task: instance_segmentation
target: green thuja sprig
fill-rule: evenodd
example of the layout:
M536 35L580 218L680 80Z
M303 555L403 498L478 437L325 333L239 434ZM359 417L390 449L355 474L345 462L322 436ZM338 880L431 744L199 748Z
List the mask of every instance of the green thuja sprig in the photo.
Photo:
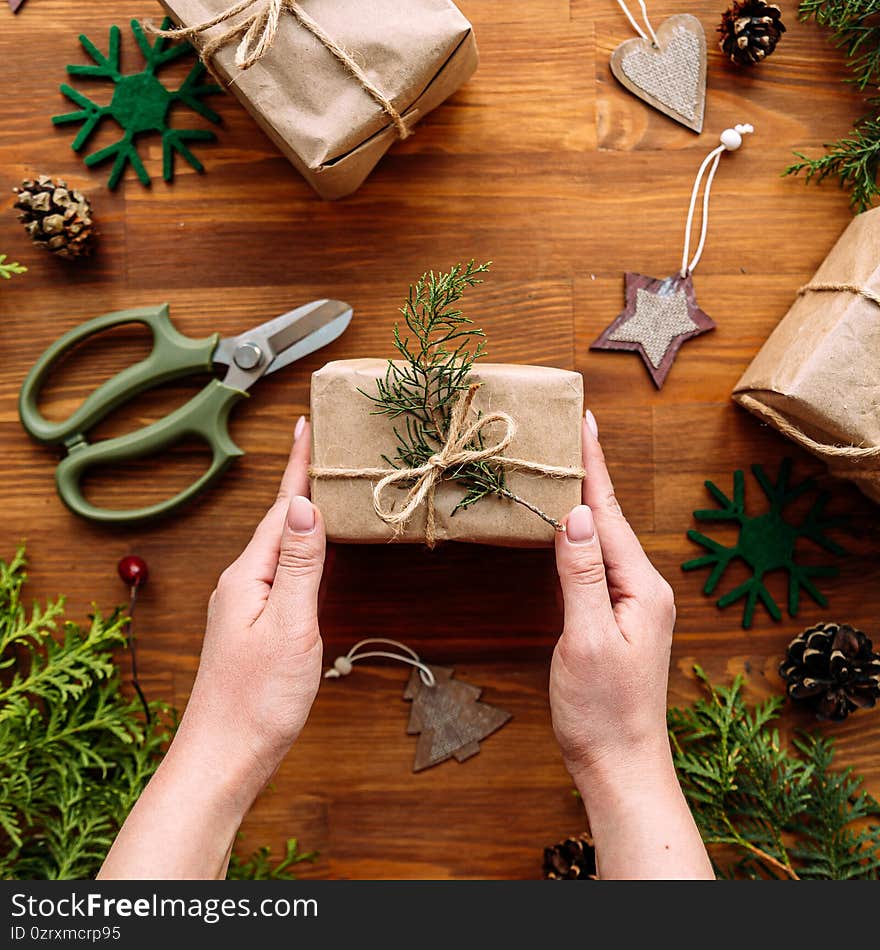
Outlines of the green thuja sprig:
M398 446L393 457L381 456L393 468L416 468L427 463L446 443L451 416L456 405L470 387L469 377L476 361L485 354L485 334L456 306L467 289L483 282L479 276L488 271L491 263L477 264L472 260L467 264L456 264L446 273L427 272L410 286L406 302L400 310L405 322L395 324L393 336L399 359L389 361L384 378L377 379L377 395L360 391L376 404L375 413L404 420L393 428ZM451 513L468 508L487 496L503 497L529 509L555 528L560 527L557 521L508 489L503 466L487 460L458 466L444 474L444 478L463 487L464 494ZM478 436L468 449L484 448L482 437Z
M669 709L669 726L677 773L703 838L708 845L726 845L740 851L740 860L721 874L735 876L799 879L876 879L880 868L880 826L867 820L880 815L878 802L862 789L863 780L848 769L833 771L833 742L818 735L796 735L791 749L782 744L778 730L769 725L777 718L784 699L774 696L750 709L742 697L743 678L737 677L730 687L713 686L699 666L694 669L707 694L690 707Z
M286 843L285 857L273 863L269 848L265 846L255 850L246 860L233 853L230 859L227 876L227 880L288 880L297 879L293 869L302 862L313 862L317 857L317 852L300 852L298 840L290 837Z
M876 84L880 73L880 2L876 0L801 0L798 11L801 20L815 19L816 23L833 31L833 41L836 46L845 50L848 67L853 74L848 81L863 89Z
M150 722L144 723L140 701L123 695L113 651L126 645L125 616L118 611L106 617L96 612L85 627L64 621L64 598L26 608L22 594L26 578L23 548L8 563L0 560L0 879L76 879L92 877L97 872L121 825L158 766L175 727L175 712L163 703L150 702ZM300 856L289 842L286 857L273 868L266 849L231 865L234 876L292 876L291 866L313 855Z
M829 177L838 177L841 188L850 190L850 205L857 214L870 208L875 198L880 192L877 182L877 175L880 168L880 118L867 117L859 121L849 135L826 145L827 153L813 159L800 152L794 152L799 161L787 167L784 174L793 175L804 171L804 177L807 182L814 178L818 183Z
M865 100L869 113L859 120L848 135L825 145L826 154L812 158L800 152L794 153L799 160L787 167L784 174L795 175L803 172L806 182L814 178L819 182L829 177L837 177L842 188L849 189L851 206L856 213L867 210L880 193L876 177L880 168L880 98L873 96ZM880 2L876 0L800 0L799 15L802 20L813 19L820 25L832 31L835 45L845 50L850 77L846 80L861 90L874 89L880 84Z
M0 278L9 280L15 275L19 275L24 273L28 270L25 266L13 261L8 261L6 254L0 254Z
M96 611L87 628L63 620L63 597L27 611L21 595L26 578L24 552L20 549L10 563L0 562L0 739L0 878L83 878L95 874L124 818L159 763L161 751L170 736L167 706L152 703L156 725L146 729L138 716L139 704L123 697L112 651L125 644L124 618L118 611L106 618Z

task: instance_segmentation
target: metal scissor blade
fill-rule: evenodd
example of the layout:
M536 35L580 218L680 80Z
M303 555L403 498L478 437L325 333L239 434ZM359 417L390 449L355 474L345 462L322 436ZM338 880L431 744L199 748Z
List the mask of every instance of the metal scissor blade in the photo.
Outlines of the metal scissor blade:
M269 371L274 371L276 362L287 356L287 352L296 344L301 344L333 323L344 319L342 327L336 334L328 337L325 341L304 349L302 355L310 353L335 339L348 325L354 312L346 302L335 300L322 300L306 306L313 308L301 314L286 326L281 326L274 332L270 332L269 340L273 351L276 355ZM287 365L294 360L288 359L282 365ZM307 309L299 307L300 311Z
M214 354L214 362L229 366L229 371L224 381L229 386L245 390L263 375L287 365L336 339L347 327L354 312L346 302L334 300L315 300L234 337L221 340Z
M346 330L352 319L353 311L349 308L339 316L282 351L272 362L266 372L271 373L296 361L327 345L337 339Z

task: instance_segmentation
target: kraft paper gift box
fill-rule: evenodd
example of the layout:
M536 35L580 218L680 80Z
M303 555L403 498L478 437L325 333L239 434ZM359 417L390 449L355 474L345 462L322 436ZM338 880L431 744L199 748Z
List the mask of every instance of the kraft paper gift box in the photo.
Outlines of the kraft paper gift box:
M477 363L468 381L481 384L475 395L470 419L477 419L477 412L505 411L516 423L516 434L503 455L573 470L571 477L555 477L517 470L506 471L506 483L512 492L560 522L581 501L582 459L583 379L579 373L538 366ZM364 393L375 394L377 378L385 375L387 359L357 359L331 362L313 374L311 387L312 471L331 469L389 469L383 455L393 459L397 442L392 428L405 422L373 413L374 406ZM551 546L554 541L555 529L526 507L508 499L490 495L451 515L466 490L449 479L438 484L435 497L436 539L522 547ZM379 478L312 478L312 499L323 513L329 540L352 543L425 542L427 509L423 504L401 531L382 521L373 508L373 489ZM483 435L488 444L501 432L495 422ZM388 499L402 498L406 490L388 488Z
M829 464L831 474L854 481L867 496L880 503L880 208L854 217L807 286L802 287L787 314L777 326L735 387L733 399Z
M234 63L240 38L229 41L213 55L209 65L294 166L323 198L340 198L356 190L400 134L392 118L337 57L289 11L282 8L277 33L268 52L246 70ZM355 64L395 109L407 130L457 90L474 72L479 62L472 26L450 0L302 0L296 6ZM160 0L172 19L189 28L205 22L233 6L233 0ZM268 1L254 0L255 5L226 23L215 26L192 40L199 49Z

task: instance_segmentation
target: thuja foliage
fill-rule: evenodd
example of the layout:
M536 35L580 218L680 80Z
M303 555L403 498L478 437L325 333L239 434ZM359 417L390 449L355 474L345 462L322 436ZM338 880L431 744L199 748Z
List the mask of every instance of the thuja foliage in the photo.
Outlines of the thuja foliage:
M64 598L27 608L22 595L26 579L24 549L20 549L9 563L0 560L0 878L84 879L96 874L123 820L158 766L174 728L174 711L159 701L150 703L151 722L145 726L139 701L123 696L113 650L125 646L125 618L118 610L106 618L96 611L86 627L64 620ZM232 866L235 876L283 876L298 858L288 845L287 856L273 869L265 848Z
M7 260L7 254L0 254L0 278L9 280L12 276L22 274L28 271L26 267L16 262Z
M469 378L476 362L486 351L485 335L457 306L464 292L482 282L480 275L488 271L491 263L477 264L472 260L467 264L456 264L446 273L425 272L410 288L405 304L399 309L405 321L394 325L394 342L399 358L389 361L385 376L377 380L377 395L365 393L376 405L375 413L402 420L393 429L398 444L394 457L382 456L394 468L417 468L427 463L446 443L453 410L471 386ZM443 476L463 487L464 493L451 513L468 508L488 496L502 497L528 508L553 526L559 526L552 518L512 492L507 486L503 467L490 459L457 466ZM478 434L469 450L485 447L482 436Z
M281 860L273 864L268 847L264 846L254 851L248 859L243 859L234 853L231 856L227 876L228 880L264 880L295 879L294 866L305 861L312 862L317 858L317 852L300 852L297 838L289 838L286 843L285 855Z
M788 879L877 879L880 866L880 804L862 789L863 780L850 769L833 769L834 742L817 734L797 734L790 748L784 745L773 723L785 699L774 696L750 709L742 696L743 679L738 676L730 687L713 686L701 668L694 669L707 694L689 708L669 710L669 724L677 773L706 844L731 846L740 856L732 867L718 870L724 876Z
M826 144L826 153L814 159L796 152L799 161L786 168L786 174L804 173L807 181L814 177L820 182L829 176L838 178L841 186L851 191L851 207L858 213L869 208L880 191L876 180L880 163L880 96L873 94L866 98L866 114L854 127L849 134L834 142ZM832 31L834 43L845 51L850 76L848 80L860 90L870 90L874 94L880 81L880 0L800 0L799 13L802 20L812 19Z

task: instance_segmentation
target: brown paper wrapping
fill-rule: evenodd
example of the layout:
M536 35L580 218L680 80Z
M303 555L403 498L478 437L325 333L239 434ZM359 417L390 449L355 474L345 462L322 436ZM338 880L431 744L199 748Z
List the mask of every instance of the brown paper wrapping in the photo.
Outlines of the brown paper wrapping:
M880 306L859 293L809 289L799 296L736 385L732 398L827 462L833 475L851 479L872 499L880 502L880 455L855 457L851 450L880 446ZM819 268L810 284L850 285L880 295L880 208L859 215L852 221ZM767 407L782 416L783 422L766 415Z
M500 364L477 364L469 379L482 384L473 403L476 410L503 410L516 421L516 437L504 454L550 465L581 467L582 459L583 380L579 373L544 367ZM387 360L359 359L330 362L313 374L311 387L312 461L315 468L387 468L383 453L393 458L396 444L392 421L385 416L371 414L372 404L360 391L376 393L376 379L385 375ZM437 540L453 540L519 547L536 547L553 545L554 529L531 511L505 499L487 497L451 518L450 514L465 490L451 482L443 482L436 491ZM420 509L399 536L374 513L372 502L373 483L365 479L342 480L317 478L312 480L312 498L323 513L329 540L352 543L377 543L393 540L415 543L424 541L426 511ZM581 499L581 481L577 478L552 478L510 470L506 479L511 490L556 519L562 519Z
M284 15L273 46L262 59L244 72L234 65L236 41L217 52L212 66L265 132L321 196L332 200L356 191L398 135L383 109L320 42L289 15ZM331 0L302 0L301 6L322 28L351 54L399 111L408 128L450 96L474 73L479 59L471 25L450 0ZM233 0L160 0L173 19L189 27L205 21L231 6ZM222 25L204 34L209 39L223 33Z

